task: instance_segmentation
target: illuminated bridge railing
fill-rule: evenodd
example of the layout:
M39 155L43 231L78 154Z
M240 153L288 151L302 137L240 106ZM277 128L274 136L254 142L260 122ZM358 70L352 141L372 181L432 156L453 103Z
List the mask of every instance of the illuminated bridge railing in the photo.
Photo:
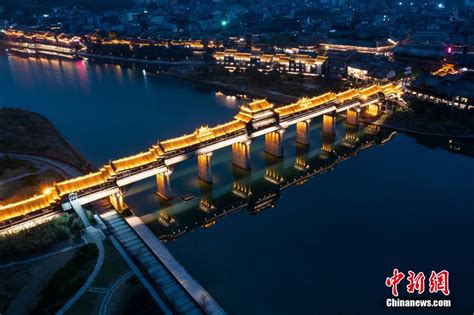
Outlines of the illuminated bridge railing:
M68 197L72 193L76 193L79 197L89 195L112 188L118 188L117 180L122 180L149 170L165 166L165 160L184 154L192 153L204 148L247 135L251 132L278 128L282 128L279 124L286 121L295 120L294 117L303 117L311 113L321 112L334 106L339 107L350 101L370 102L384 96L401 95L403 92L401 86L396 84L388 84L381 86L376 85L363 89L353 89L340 93L327 93L311 98L302 99L295 103L276 108L266 100L259 100L241 106L240 112L230 122L210 128L206 127L199 128L192 134L159 142L147 151L138 154L113 161L105 165L96 172L60 182L46 189L39 195L13 203L0 205L0 223L55 207Z

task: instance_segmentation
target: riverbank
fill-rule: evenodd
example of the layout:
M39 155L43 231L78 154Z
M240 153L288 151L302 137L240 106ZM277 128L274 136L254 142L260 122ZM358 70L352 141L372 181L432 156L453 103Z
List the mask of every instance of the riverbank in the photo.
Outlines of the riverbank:
M418 114L414 112L402 111L395 111L383 115L375 121L370 121L370 123L380 126L396 130L401 132L410 133L428 136L449 137L464 139L474 139L474 128L460 121L454 120L433 120L425 114Z
M13 108L0 108L0 153L19 153L40 156L44 156L70 164L85 172L90 170L91 166L89 162L74 148L46 117L26 110Z
M0 112L0 203L8 203L23 198L27 198L39 193L38 187L46 187L55 182L64 180L70 177L89 171L91 166L73 147L52 124L48 119L41 115L26 110L2 108Z
M166 75L183 80L190 81L196 83L203 84L212 88L217 89L223 92L229 92L241 94L249 96L255 98L265 98L270 101L282 104L286 104L294 102L298 100L297 97L281 93L271 90L254 87L250 87L243 85L238 85L221 82L219 80L215 81L211 80L201 80L194 77L181 71L176 71L176 68L173 68L165 72L161 72L162 75Z
M256 87L251 87L247 85L241 84L240 85L223 82L222 79L217 80L199 79L196 78L195 73L188 71L182 67L180 68L174 67L165 72L161 72L161 74L168 75L176 78L201 84L216 88L224 92L228 91L231 92L242 94L256 98L265 98L270 101L280 104L286 104L294 102L298 100L298 97L278 92L273 90Z

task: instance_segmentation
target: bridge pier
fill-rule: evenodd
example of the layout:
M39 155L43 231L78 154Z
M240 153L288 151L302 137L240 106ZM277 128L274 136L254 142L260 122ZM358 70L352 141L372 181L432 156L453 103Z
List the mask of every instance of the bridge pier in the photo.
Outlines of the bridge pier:
M296 142L301 144L308 145L309 145L309 141L310 127L311 120L310 119L296 123Z
M370 104L367 108L365 112L370 116L374 117L379 116L382 110L382 106L380 103L376 103L374 104Z
M198 157L198 178L208 183L212 183L212 170L211 163L212 151L211 153L199 154Z
M322 126L323 133L336 135L335 134L336 116L335 114L327 114L323 115L323 128Z
M346 121L347 124L355 126L358 126L360 121L359 119L360 113L360 109L358 108L356 109L349 109L347 110Z
M283 155L283 136L285 129L281 129L276 131L265 134L265 152L266 152L276 157L282 157Z
M119 212L121 212L127 208L124 202L123 194L120 190L120 192L113 195L109 196L109 200L113 207Z
M232 147L232 161L234 165L239 167L243 169L250 169L251 167L250 154L250 147L251 141L249 140L247 141L233 144Z
M165 171L156 175L157 188L157 192L158 196L165 200L171 200L174 196L173 191L172 193L170 177L172 170L169 169Z

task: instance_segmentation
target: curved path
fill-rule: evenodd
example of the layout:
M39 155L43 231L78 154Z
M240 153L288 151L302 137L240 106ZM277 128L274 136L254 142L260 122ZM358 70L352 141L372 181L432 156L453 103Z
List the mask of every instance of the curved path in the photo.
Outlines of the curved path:
M96 277L100 271L104 262L105 254L105 250L102 241L99 236L96 235L94 242L98 249L99 254L97 259L96 264L92 272L86 281L83 285L74 295L56 314L58 315L62 315L74 305L89 288Z
M99 315L107 315L109 312L109 305L114 294L121 285L134 275L134 273L132 272L128 272L123 275L110 287L102 301L99 312Z
M77 177L83 175L83 172L77 168L69 164L50 158L40 156L24 154L10 153L0 153L0 158L7 157L34 162L46 165L54 169L66 178Z

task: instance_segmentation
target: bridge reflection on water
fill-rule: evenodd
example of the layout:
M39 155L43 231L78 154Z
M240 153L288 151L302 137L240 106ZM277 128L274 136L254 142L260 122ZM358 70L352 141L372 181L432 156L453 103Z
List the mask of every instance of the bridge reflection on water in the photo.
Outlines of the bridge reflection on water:
M151 212L143 209L143 204L136 201L143 198L142 192L143 186L133 187L128 191L125 198L132 208L162 241L172 240L193 230L202 227L210 227L218 222L222 217L240 210L245 209L252 214L257 214L265 209L275 207L284 190L304 183L314 176L333 169L338 163L357 155L359 151L374 145L380 145L391 139L395 132L391 130L373 125L353 126L346 124L344 136L338 138L333 134L322 134L322 144L318 147L312 147L298 143L293 147L295 151L294 156L276 157L268 153L264 155L264 169L255 168L247 170L234 166L232 168L231 183L221 184L211 184L199 179L198 197L187 194L169 201L156 197L152 197L158 201L159 210ZM189 177L188 170L183 170L183 177Z

